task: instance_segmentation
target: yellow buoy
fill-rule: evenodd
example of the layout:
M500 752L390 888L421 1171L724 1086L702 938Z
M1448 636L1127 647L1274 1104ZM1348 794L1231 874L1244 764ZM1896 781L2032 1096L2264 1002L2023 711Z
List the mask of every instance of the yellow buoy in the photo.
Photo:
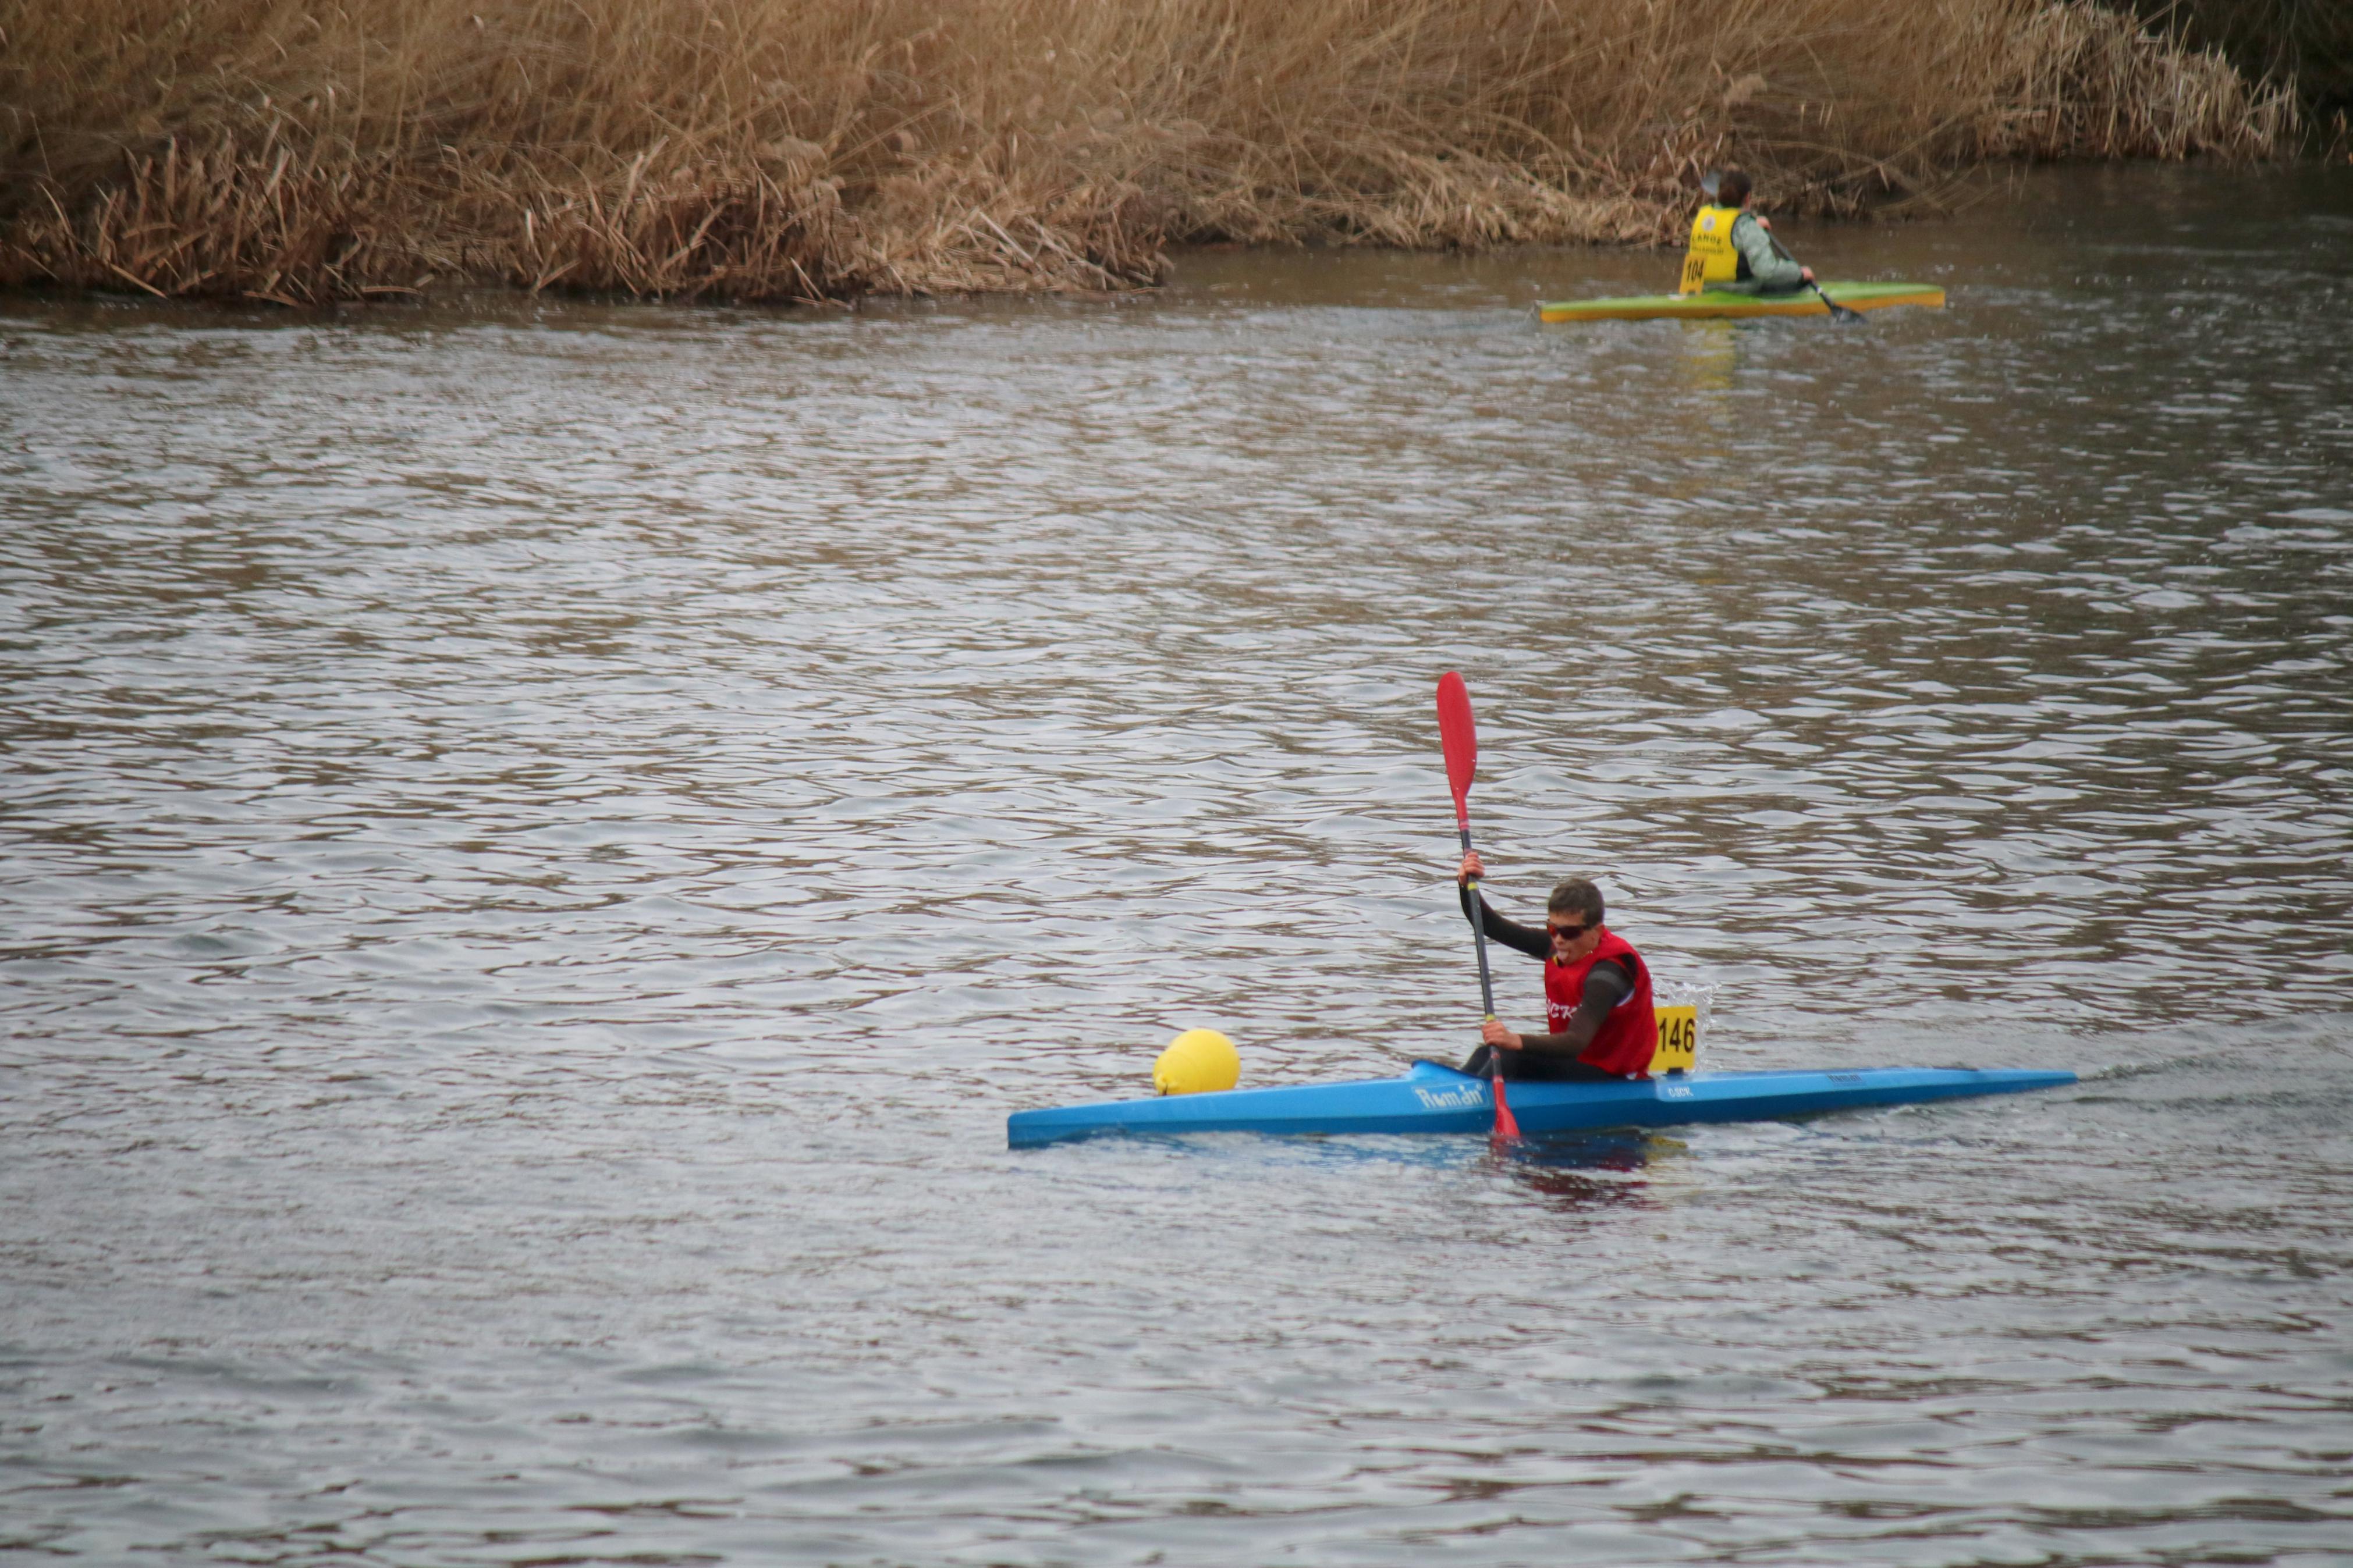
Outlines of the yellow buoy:
M1163 1095L1176 1095L1232 1089L1238 1082L1240 1067L1238 1051L1229 1038L1218 1031L1197 1027L1177 1035L1156 1059L1152 1079L1156 1090Z

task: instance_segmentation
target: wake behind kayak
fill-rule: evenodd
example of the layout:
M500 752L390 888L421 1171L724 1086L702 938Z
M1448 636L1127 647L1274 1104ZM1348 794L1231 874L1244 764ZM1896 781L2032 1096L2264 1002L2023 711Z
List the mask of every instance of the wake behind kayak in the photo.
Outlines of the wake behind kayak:
M1495 1119L1488 1081L1424 1060L1403 1075L1389 1079L1180 1095L1027 1110L1008 1117L1008 1147L1027 1148L1101 1136L1238 1131L1281 1135L1489 1133ZM1625 1082L1513 1082L1508 1092L1521 1130L1531 1134L1578 1130L1778 1119L1796 1115L2053 1088L2078 1081L2068 1070L1879 1068L1835 1071L1780 1070L1702 1072Z

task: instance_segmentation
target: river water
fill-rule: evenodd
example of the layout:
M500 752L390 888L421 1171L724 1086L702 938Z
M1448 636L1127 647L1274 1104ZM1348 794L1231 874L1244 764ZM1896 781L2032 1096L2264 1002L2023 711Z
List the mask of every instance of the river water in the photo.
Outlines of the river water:
M830 313L477 299L322 318L16 296L0 312L0 1560L281 1563L2264 1563L2353 1556L2353 171L2038 174L1946 222L1788 232L1830 273L1943 281L1952 307L1828 321L1540 328L1533 300L1659 287L1658 254L1183 256L1175 286L1140 300L940 302ZM2034 1097L1490 1152L1481 1140L1108 1142L1008 1153L1008 1110L1145 1091L1155 1052L1179 1027L1225 1028L1254 1084L1363 1075L1469 1047L1478 1010L1430 692L1453 667L1478 702L1484 766L1472 805L1499 904L1530 916L1556 876L1589 870L1663 981L1710 1004L1702 1065L2065 1064L2084 1084ZM1503 1014L1532 1018L1536 976L1505 953Z

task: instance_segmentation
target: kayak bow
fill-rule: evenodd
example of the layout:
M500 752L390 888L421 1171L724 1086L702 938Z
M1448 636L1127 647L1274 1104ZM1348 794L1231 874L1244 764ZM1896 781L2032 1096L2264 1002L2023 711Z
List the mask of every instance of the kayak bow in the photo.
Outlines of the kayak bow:
M1823 316L1831 313L1826 300L1852 310L1865 311L1902 305L1918 305L1939 309L1947 303L1943 288L1906 282L1827 282L1815 290L1764 296L1710 289L1689 295L1672 294L1543 303L1539 308L1540 320L1548 323L1591 320L1731 319L1783 316Z
M1026 1148L1098 1136L1240 1131L1278 1134L1488 1133L1495 1112L1487 1081L1431 1062L1419 1061L1402 1076L1373 1080L1234 1090L1018 1111L1008 1118L1008 1146ZM1810 1113L2029 1090L2073 1083L2077 1075L2067 1070L1881 1068L1832 1071L1724 1071L1623 1082L1513 1082L1510 1095L1522 1131L1530 1134L1605 1127L1651 1127L1700 1122L1768 1120Z

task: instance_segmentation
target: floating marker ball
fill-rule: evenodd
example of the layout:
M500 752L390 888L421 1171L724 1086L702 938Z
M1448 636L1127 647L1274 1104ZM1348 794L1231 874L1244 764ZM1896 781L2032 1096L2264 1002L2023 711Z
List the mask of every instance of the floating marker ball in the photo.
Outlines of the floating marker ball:
M1177 1035L1155 1061L1152 1081L1161 1095L1176 1095L1232 1089L1238 1082L1240 1067L1238 1051L1229 1037L1215 1030L1196 1027Z

